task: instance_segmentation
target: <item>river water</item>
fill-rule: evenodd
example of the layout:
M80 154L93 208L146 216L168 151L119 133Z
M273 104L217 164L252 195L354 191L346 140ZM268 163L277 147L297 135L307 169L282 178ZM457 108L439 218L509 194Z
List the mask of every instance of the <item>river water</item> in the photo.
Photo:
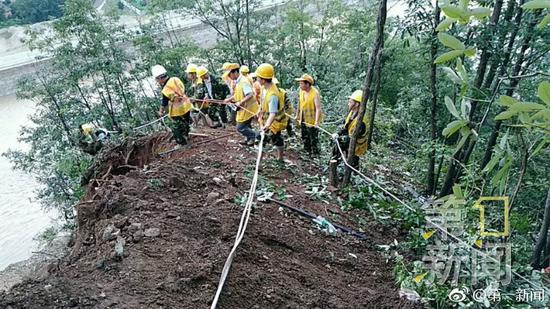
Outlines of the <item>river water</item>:
M52 224L55 217L53 213L44 211L37 201L33 200L35 196L35 191L39 186L32 176L17 170L13 170L9 161L4 157L0 157L0 271L12 263L27 259L37 247L38 243L32 239ZM14 95L10 96L0 97L0 154L10 149L24 149L25 145L17 142L20 126L29 123L28 117L34 108L33 103L28 101L17 101Z

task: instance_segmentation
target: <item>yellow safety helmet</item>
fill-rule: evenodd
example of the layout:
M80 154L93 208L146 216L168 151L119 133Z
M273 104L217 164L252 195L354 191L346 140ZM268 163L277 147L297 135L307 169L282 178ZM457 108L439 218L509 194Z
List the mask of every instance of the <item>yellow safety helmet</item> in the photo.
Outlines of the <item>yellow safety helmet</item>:
M361 90L357 90L353 92L351 96L347 97L359 103L362 102L363 91Z
M256 76L263 79L273 79L274 75L274 69L272 65L267 63L262 63L256 70Z
M299 78L294 79L299 82L300 81L305 81L309 83L311 85L315 84L314 83L314 79L308 74L304 74Z
M222 65L222 70L226 71L228 70L230 65L232 65L232 63L226 62Z
M241 66L237 63L232 63L228 64L229 65L223 67L224 69L224 70L228 71L232 71L236 69L239 69L240 67Z
M199 66L196 71L198 77L201 77L208 73L208 69L207 68L203 66Z
M240 72L241 73L249 73L250 71L248 66L247 65L243 65L242 67L241 65Z
M195 64L189 63L191 64L188 64L186 69L185 72L188 73L197 73L197 66Z

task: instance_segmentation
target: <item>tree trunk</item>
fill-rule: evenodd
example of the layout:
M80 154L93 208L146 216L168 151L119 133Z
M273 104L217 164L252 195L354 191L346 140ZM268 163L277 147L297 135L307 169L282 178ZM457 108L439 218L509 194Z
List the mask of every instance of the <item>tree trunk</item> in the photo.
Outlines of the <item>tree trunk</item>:
M453 186L460 178L462 171L462 167L466 164L475 145L476 141L471 138L464 144L468 146L459 150L453 155L453 157L449 163L449 168L440 192L439 195L441 197L450 194ZM479 64L476 69L476 77L472 88L478 92L483 83L487 67L491 49L492 49L489 42L488 45L483 46L480 58ZM489 26L488 36L492 36L494 32L499 19L503 0L496 0L491 18L491 22ZM476 111L478 102L475 99L472 103L469 118L473 119Z
M543 220L542 224L532 257L532 261L531 265L535 270L539 269L548 265L548 257L549 253L547 249L546 251L548 234L550 226L550 190L549 188L547 195L544 212ZM544 249L546 256L542 255Z
M499 63L502 56L499 52L493 52L491 55L490 64L490 68L486 75L485 80L483 85L483 89L489 89L493 83L495 79L495 75L499 67ZM502 24L506 25L510 22L514 14L514 10L516 6L515 0L510 0L509 2L503 18L500 22L501 26ZM497 45L492 50L502 50L506 39L507 32L503 31L502 32L497 41ZM517 32L517 27L513 30Z
M494 47L490 45L492 40L488 39L487 44L483 47L478 67L477 68L476 78L474 84L474 90L479 93L482 88L484 79L491 53ZM500 15L502 8L503 0L496 0L488 29L487 38L491 38L493 36L496 29L496 26L499 21ZM470 118L472 121L476 113L479 101L473 100L471 104Z
M173 43L172 37L171 30L168 30L166 33L168 34L168 38L170 43L171 48L174 48L175 46L174 41ZM167 23L165 14L159 14L162 16L163 24L165 28L166 29L170 29Z
M252 65L252 60L250 42L250 24L249 5L249 0L246 0L246 22L247 42L247 58L248 66L251 67Z
M299 42L300 48L300 63L302 70L302 71L307 72L307 58L306 41L304 33L304 25L302 21L300 24L300 44Z
M108 105L106 105L108 110L109 114L111 117L113 123L112 125L116 127L119 127L115 116L114 104L112 99L111 92L109 87L109 83L106 76L104 71L102 69L101 72L103 79L104 84L106 93L107 93L107 101Z
M120 91L120 95L122 96L124 103L123 103L127 112L128 116L130 119L134 117L132 113L131 108L127 99L123 81L122 80L119 74L117 77L117 81L119 85Z
M367 102L369 99L375 67L375 63L379 53L383 47L384 35L384 28L386 20L387 6L387 0L380 0L379 7L379 11L377 21L377 37L369 58L369 62L365 79L365 83L363 89L363 97L357 117L361 122L365 114ZM359 133L359 124L352 133L348 150L348 155L347 162L353 162L353 156L354 158L356 144ZM345 175L341 186L347 186L351 178L351 169L346 165Z
M329 162L329 182L333 187L337 187L338 183L338 178L337 171L338 161L333 159L332 158Z
M518 58L515 64L511 75L515 76L519 75L522 70L522 66L524 61L525 54L529 47L530 47L530 43L533 38L534 28L537 23L538 19L534 17L527 27L526 32L527 33L524 39L519 53ZM488 140L483 159L481 163L481 168L483 168L490 162L493 152L494 147L496 144L500 131L502 121L497 120L494 127L492 132ZM505 95L512 96L514 92L521 79L519 78L512 78L508 89ZM499 91L498 90L499 85L498 82L495 86L495 90ZM521 12L521 6L519 9Z
M46 80L42 79L44 78L38 74L38 77L48 96L54 105L56 114L60 121L67 136L69 143L75 147L76 143L73 139L72 135L71 134L71 130L62 112L61 113L62 108L54 94L51 91L51 90L48 85Z
M368 112L369 126L365 129L367 129L366 136L367 134L367 149L371 148L372 137L374 129L375 117L377 106L378 98L378 94L380 89L381 71L382 62L381 59L383 48L381 48L378 53L376 58L375 73L375 77L374 81L375 87L372 97L371 103L371 107Z
M432 149L429 154L428 162L427 183L427 188L426 193L429 195L434 195L436 190L435 169L436 152L435 145L438 139L437 118L437 76L436 65L434 62L437 56L438 45L437 40L437 32L435 29L439 23L440 17L440 8L437 1L436 1L434 9L434 17L432 34L430 38L431 43L430 52L430 80L431 102L431 133Z
M85 95L82 89L78 84L78 80L76 83L75 81L75 86L78 90L81 97L83 101L83 104L91 113L92 109L92 108Z
M520 138L524 149L519 172L517 183L510 197L509 207L509 211L510 213L513 206L513 205L518 193L524 178L527 167L527 165L529 157L529 148L525 143L523 138L520 134Z

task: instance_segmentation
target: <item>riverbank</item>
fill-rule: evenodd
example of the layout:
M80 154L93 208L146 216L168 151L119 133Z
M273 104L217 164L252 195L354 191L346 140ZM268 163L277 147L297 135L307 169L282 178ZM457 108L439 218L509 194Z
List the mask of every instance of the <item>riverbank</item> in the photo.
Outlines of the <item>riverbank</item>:
M58 235L54 239L39 250L35 251L30 258L10 265L0 272L0 291L6 291L15 285L27 280L37 280L44 279L51 270L57 267L59 262L69 251L69 247L67 246L71 238L71 235L67 233Z

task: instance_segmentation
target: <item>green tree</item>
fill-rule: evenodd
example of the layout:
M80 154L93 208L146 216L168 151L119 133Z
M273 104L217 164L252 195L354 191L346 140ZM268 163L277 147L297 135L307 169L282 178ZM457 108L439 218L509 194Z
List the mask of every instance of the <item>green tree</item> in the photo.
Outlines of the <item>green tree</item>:
M59 18L62 14L62 7L65 1L63 0L19 0L12 3L11 6L14 17L19 19L25 23L35 23L47 20L54 18Z

